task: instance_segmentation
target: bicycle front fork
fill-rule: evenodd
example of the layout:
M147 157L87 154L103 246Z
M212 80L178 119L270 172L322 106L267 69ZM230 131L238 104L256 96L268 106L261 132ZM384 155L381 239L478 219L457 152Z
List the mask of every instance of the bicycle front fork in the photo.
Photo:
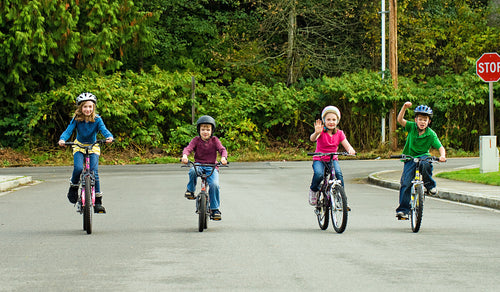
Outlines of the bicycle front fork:
M85 206L85 187L86 185L85 180L85 176L90 176L91 191L92 205L93 207L95 204L95 178L92 171L92 174L88 174L84 175L81 176L81 188L80 197L82 205L83 206Z

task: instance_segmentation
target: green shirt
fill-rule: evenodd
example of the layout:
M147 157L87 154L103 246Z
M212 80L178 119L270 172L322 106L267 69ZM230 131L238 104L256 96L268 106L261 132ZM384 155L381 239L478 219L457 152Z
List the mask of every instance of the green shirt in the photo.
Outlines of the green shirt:
M408 134L403 152L403 154L410 155L414 157L418 157L426 155L430 155L429 151L431 146L438 149L443 146L442 145L436 133L431 129L428 126L425 131L422 135L419 135L417 126L415 122L411 121L407 121L405 128L405 130Z

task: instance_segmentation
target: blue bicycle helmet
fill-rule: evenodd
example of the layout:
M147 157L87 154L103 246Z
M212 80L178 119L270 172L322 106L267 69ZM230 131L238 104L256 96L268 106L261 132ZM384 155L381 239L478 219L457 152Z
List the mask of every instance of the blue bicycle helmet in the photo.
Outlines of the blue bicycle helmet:
M426 115L430 117L431 119L433 116L433 111L429 106L425 105L420 105L416 107L414 111L415 115L419 115L418 114L422 115Z

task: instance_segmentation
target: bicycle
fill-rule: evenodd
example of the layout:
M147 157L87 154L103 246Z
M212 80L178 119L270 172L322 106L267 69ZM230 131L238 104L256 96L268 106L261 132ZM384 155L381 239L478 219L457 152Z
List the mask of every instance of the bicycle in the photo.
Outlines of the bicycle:
M194 167L195 172L197 176L201 178L201 189L195 198L196 202L196 212L198 215L198 231L203 232L207 227L208 218L210 215L210 205L209 194L207 190L208 185L207 180L214 172L216 168L220 166L225 167L229 167L219 162L213 164L207 163L196 163L188 159L188 164L181 167ZM212 169L207 173L199 168L201 167L208 167Z
M93 143L84 145L79 143L71 142L65 142L65 145L72 146L77 146L85 150L84 157L84 168L81 175L80 180L80 190L78 193L77 212L83 215L83 228L88 234L92 234L92 215L95 202L95 176L94 172L90 170L90 153L89 153L96 144L105 144L107 140L103 139L101 140L97 140Z
M412 160L416 163L416 167L414 179L412 180L410 204L410 208L411 228L414 233L418 232L421 226L423 214L424 203L426 194L428 195L428 190L425 190L424 183L422 176L420 172L420 163L423 161L427 161L431 163L439 161L439 158L434 156L415 157L408 155L403 154L401 155L392 155L391 158L396 158L400 159L404 162L410 161ZM405 216L397 216L398 220L408 220L409 218Z
M313 153L308 153L309 156L330 156L329 162L321 160L325 167L323 180L320 184L320 190L318 194L317 203L315 210L319 226L321 230L327 230L329 223L329 219L331 216L333 229L338 233L344 232L347 225L349 207L347 203L347 196L340 180L336 178L335 171L331 162L332 162L335 155L344 155L351 156L351 154L344 152L323 153L315 152Z

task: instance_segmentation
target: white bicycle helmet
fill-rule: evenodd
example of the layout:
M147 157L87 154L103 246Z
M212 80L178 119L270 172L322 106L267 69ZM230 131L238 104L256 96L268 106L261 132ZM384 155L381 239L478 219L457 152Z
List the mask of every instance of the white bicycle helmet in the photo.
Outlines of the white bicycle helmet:
M328 106L324 108L321 114L321 119L322 117L323 122L325 122L324 119L326 115L326 114L331 113L335 113L333 114L337 115L338 120L340 121L341 117L340 111L337 107L333 106Z
M78 105L85 101L90 101L94 102L95 105L97 101L97 100L96 96L94 94L87 92L83 93L81 93L76 99L76 104Z

